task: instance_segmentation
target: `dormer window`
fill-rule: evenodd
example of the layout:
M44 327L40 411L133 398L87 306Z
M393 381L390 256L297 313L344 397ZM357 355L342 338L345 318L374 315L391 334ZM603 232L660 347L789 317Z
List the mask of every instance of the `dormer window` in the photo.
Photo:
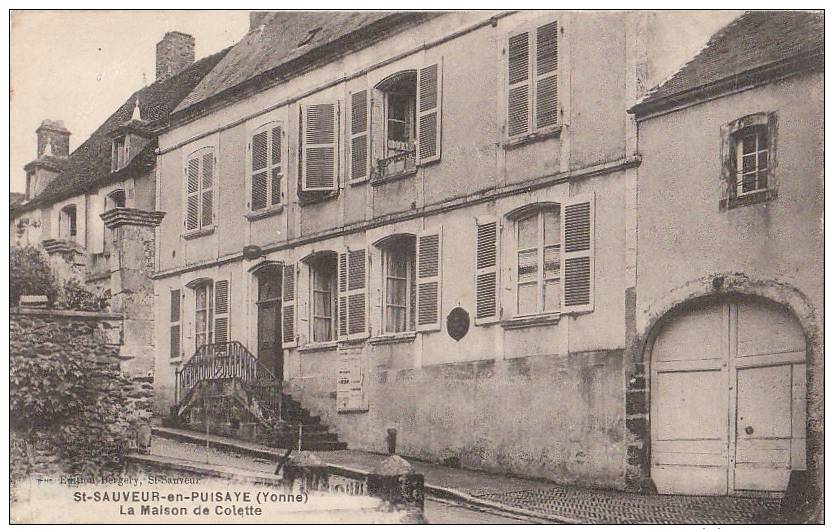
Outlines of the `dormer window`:
M121 136L113 139L111 172L115 172L125 167L129 159L129 143L126 136Z

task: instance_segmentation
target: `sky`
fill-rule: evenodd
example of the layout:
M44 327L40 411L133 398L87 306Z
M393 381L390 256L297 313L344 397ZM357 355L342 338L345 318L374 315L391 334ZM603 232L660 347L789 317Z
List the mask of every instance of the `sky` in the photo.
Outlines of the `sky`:
M25 183L23 166L36 157L36 129L43 119L62 120L71 133L70 151L75 149L134 92L155 79L155 45L167 31L179 31L194 35L196 42L196 58L204 57L235 43L248 31L248 11L17 11L11 14L10 112L11 130L10 153L10 191L23 192ZM652 45L664 51L651 74L653 82L660 82L671 74L703 46L711 34L737 16L740 12L664 11L655 15L660 23Z

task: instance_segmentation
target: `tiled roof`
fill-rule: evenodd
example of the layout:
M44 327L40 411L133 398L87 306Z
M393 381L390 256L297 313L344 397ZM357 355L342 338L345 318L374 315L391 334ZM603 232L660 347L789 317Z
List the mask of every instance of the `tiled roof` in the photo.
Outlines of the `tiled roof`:
M245 35L218 64L177 107L175 113L194 107L249 82L255 82L265 77L289 72L307 65L314 60L338 56L348 45L359 40L359 33L372 37L382 35L382 29L432 15L419 12L320 12L275 12L266 14L261 20L262 24Z
M739 78L744 74L750 74L775 65L791 65L799 69L815 66L823 53L824 21L822 12L778 11L755 11L744 14L714 34L700 53L682 67L670 78L655 88L639 103L630 110L639 115L673 106L685 101L690 94L696 96L699 90L713 86L722 90L739 88L745 81ZM755 75L748 75L749 79L756 79Z
M129 165L115 173L111 171L111 151L112 139L107 135L131 119L137 97L144 122L151 123L166 119L174 108L223 57L229 51L226 49L196 62L175 76L154 83L134 93L83 143L65 159L54 159L63 167L63 171L34 199L16 208L15 213L26 211L86 192L98 186L146 173L155 163L155 139L147 144L131 161Z

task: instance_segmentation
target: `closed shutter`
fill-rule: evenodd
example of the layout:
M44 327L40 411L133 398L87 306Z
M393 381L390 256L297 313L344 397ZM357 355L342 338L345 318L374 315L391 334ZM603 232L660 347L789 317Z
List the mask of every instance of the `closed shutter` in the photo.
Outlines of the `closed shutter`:
M337 151L338 105L333 103L328 104L308 105L302 107L302 139L303 143L302 164L302 191L332 191L337 189Z
M349 142L350 164L350 180L360 180L368 177L370 152L369 130L370 118L370 107L368 90L363 90L350 95L351 106Z
M340 338L360 338L368 335L367 318L367 250L363 248L356 250L349 250L339 254L338 287L339 291L338 302L338 333Z
M283 178L282 149L282 128L279 126L272 126L270 133L270 156L271 166L270 205L276 205L281 203L282 182Z
M230 292L229 280L217 280L214 285L214 343L223 343L229 341Z
M417 298L416 302L417 322L417 331L440 330L441 296L442 231L439 227L437 230L423 232L417 238L417 255L416 259L417 277Z
M256 211L266 207L269 200L269 182L268 159L268 136L269 132L266 130L253 135L250 148L251 150L252 174L251 179L251 210Z
M202 179L201 202L201 227L209 226L213 224L213 216L214 192L213 188L214 178L214 156L213 151L207 153L202 156L201 165Z
M507 51L507 83L507 134L511 137L527 134L531 131L532 114L531 110L532 104L532 86L530 81L531 71L530 35L527 30L510 36L508 40Z
M282 345L285 347L295 347L296 343L296 270L295 264L288 264L283 266L282 281L282 304L281 308L282 336Z
M476 306L475 315L475 325L492 322L498 320L498 225L496 219L477 219L476 224L476 245L475 302Z
M170 291L170 357L175 358L181 356L181 327L180 323L181 315L181 291L178 289Z
M437 63L421 68L418 73L417 94L417 143L416 147L417 153L417 164L420 165L440 160L441 152L442 60Z
M198 229L200 220L199 216L200 190L199 170L200 162L199 158L194 157L188 160L186 168L186 178L187 182L186 195L186 211L185 226L186 230L193 230Z
M594 194L582 196L577 196L564 205L562 242L563 246L563 260L561 282L563 286L563 295L562 312L566 313L592 311L594 307L594 218L595 203Z
M536 28L536 128L539 129L556 125L558 120L558 23L554 21Z

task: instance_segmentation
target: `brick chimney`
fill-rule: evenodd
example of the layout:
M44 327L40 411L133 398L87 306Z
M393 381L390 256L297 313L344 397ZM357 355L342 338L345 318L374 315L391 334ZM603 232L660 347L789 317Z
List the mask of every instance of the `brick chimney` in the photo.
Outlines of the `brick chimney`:
M195 40L193 36L183 33L174 31L166 33L161 41L156 46L156 77L157 81L166 79L175 75L189 66L195 61Z
M69 154L69 138L71 134L65 127L63 121L56 121L45 119L36 130L37 140L37 158L40 158L47 150L48 145L52 156L61 157L67 157Z

